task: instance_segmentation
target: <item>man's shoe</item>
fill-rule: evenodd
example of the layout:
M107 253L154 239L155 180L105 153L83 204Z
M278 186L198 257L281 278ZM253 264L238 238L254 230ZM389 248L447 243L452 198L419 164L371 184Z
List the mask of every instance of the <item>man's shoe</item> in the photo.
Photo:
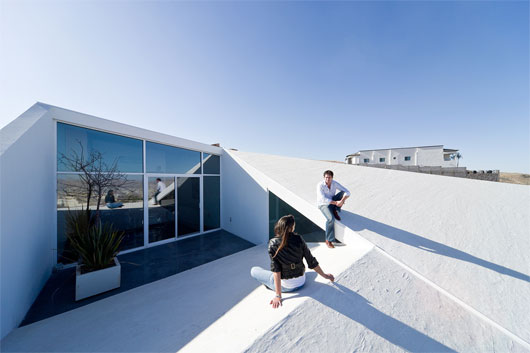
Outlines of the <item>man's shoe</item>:
M337 210L335 210L334 209L333 214L335 218L336 219L340 221L341 219L341 218L338 214Z
M332 242L326 240L326 244L328 248L334 248L334 246Z

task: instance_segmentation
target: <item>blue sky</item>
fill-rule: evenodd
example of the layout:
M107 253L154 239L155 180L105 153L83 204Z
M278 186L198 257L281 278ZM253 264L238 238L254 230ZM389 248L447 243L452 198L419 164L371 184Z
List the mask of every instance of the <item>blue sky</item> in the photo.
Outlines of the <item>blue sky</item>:
M205 143L216 143L246 151L342 161L347 154L366 149L443 144L448 148L459 148L464 157L460 164L472 169L499 169L503 171L530 172L529 41L529 2L501 1L282 2L60 1L4 1L0 4L0 126L4 126L38 101Z

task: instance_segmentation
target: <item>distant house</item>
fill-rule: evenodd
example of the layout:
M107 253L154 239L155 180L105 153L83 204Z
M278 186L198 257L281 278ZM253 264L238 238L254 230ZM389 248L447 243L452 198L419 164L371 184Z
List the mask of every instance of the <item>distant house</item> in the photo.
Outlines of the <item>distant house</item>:
M346 156L345 160L347 164L364 165L383 165L423 166L457 167L457 159L453 157L460 150L454 149L445 149L443 145L436 145L434 146L426 146L398 148L367 150L362 150L356 153L352 154Z

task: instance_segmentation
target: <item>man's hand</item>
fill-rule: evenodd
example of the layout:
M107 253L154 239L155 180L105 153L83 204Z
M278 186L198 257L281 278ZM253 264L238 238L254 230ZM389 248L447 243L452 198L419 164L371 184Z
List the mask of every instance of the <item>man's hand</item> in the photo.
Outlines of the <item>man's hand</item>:
M270 303L274 309L279 308L277 307L282 306L282 299L278 297L274 297L270 302Z
M344 203L344 200L340 200L342 201L338 201L336 204L337 207L342 207Z

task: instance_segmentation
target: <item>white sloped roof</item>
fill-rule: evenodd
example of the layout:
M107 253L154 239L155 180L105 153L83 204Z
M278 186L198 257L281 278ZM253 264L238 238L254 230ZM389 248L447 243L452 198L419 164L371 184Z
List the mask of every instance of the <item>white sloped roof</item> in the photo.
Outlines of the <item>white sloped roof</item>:
M499 331L530 349L530 301L529 268L530 238L527 233L530 228L530 188L525 186L407 172L241 152L233 152L235 156L291 191L309 205L314 205L316 184L321 180L323 171L329 169L334 171L336 180L349 189L352 195L344 207L341 216L343 225L376 245L380 252L417 273L421 280L428 283L442 295L448 296L461 307L462 312L470 312ZM436 327L437 316L441 319L448 313L434 305L428 309ZM313 213L304 213L322 227L324 221ZM466 331L469 336L481 339L482 333L473 331L471 327ZM389 272L385 280L390 283L400 280ZM406 299L416 302L422 302L418 295ZM449 330L444 325L434 330ZM461 350L469 350L461 345Z

